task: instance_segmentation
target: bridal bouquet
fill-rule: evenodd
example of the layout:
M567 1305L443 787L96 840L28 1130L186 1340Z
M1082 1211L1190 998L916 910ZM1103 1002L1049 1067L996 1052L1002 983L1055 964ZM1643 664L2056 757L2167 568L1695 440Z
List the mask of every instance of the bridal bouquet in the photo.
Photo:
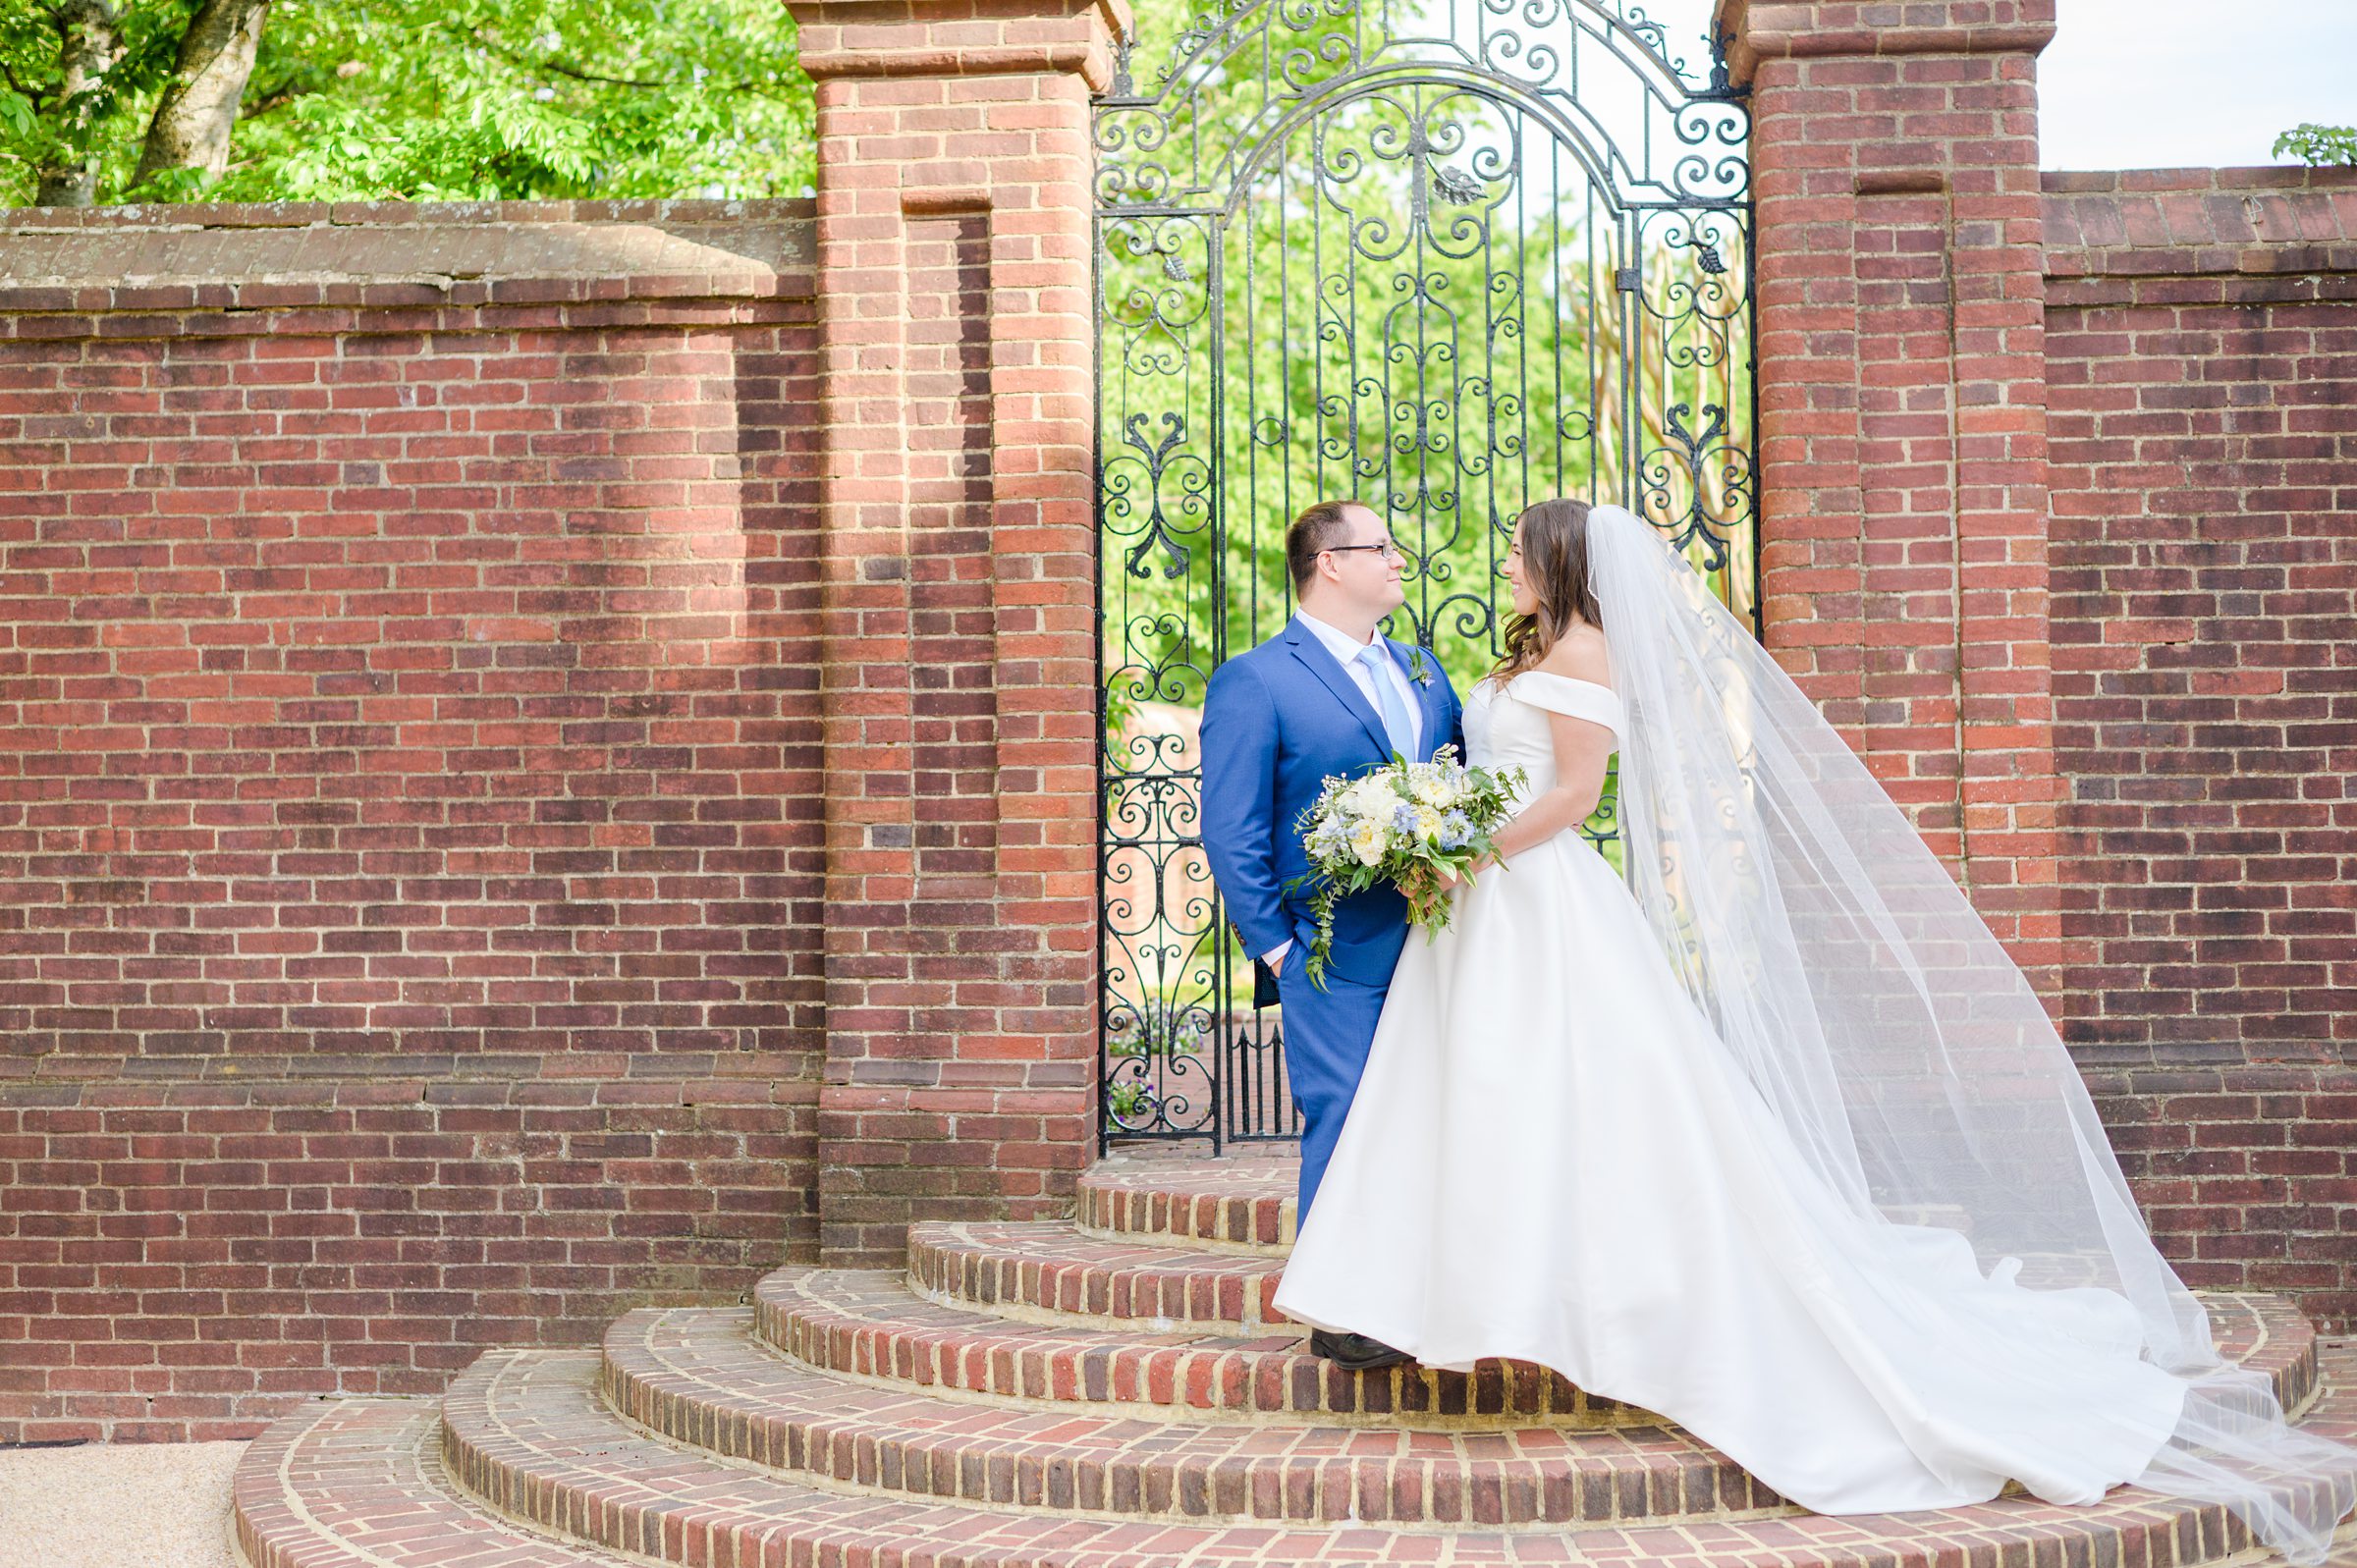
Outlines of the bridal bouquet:
M1331 948L1334 905L1342 898L1387 881L1397 884L1408 902L1410 921L1433 933L1449 924L1451 886L1437 872L1462 873L1473 860L1493 849L1492 835L1513 812L1511 792L1525 783L1520 769L1493 771L1461 765L1453 747L1443 747L1429 763L1394 762L1357 779L1328 778L1319 797L1297 823L1312 870L1288 887L1315 886L1310 901L1316 924L1305 972L1320 989Z

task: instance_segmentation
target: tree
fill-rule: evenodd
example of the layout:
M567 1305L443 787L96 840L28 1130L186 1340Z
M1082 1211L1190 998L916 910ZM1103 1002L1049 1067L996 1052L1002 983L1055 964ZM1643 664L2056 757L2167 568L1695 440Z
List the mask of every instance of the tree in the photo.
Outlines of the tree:
M86 145L107 74L122 54L112 7L103 0L71 0L50 13L60 38L58 109L60 135L53 156L37 171L41 204L78 206L89 204L96 178L96 162Z
M2357 166L2357 128L2332 127L2306 122L2279 135L2272 148L2275 155L2296 157L2313 166Z
M133 183L136 188L174 171L194 171L206 184L219 179L227 165L240 102L253 69L270 0L202 0L181 38L174 67L150 122Z
M0 11L0 203L54 197L108 200L768 196L803 193L813 178L810 85L796 64L795 27L776 0L32 0Z
M120 185L146 120L134 101L159 78L182 27L159 0L27 0L19 6L0 6L0 202L88 206L102 189Z

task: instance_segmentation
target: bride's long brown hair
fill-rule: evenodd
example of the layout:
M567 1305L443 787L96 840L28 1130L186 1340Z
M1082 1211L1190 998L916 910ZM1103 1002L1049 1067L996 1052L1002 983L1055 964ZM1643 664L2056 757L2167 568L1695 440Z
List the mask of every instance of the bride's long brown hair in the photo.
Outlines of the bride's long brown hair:
M1594 593L1587 542L1588 502L1561 497L1532 504L1517 520L1526 580L1539 600L1535 614L1510 616L1505 636L1503 656L1490 676L1502 683L1537 666L1576 620L1600 626L1603 621Z

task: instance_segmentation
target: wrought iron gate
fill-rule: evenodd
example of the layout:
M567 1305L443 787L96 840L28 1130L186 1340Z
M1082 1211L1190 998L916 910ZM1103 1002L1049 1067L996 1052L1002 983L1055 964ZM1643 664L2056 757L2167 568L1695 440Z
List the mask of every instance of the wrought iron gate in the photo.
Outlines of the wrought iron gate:
M1290 1136L1298 1125L1285 1087L1281 1018L1250 1007L1251 970L1222 914L1197 838L1194 718L1216 664L1275 632L1292 611L1281 545L1288 520L1314 498L1357 497L1386 514L1408 559L1408 599L1388 629L1434 650L1462 693L1499 652L1504 550L1521 507L1554 494L1620 501L1666 529L1729 603L1757 619L1748 114L1715 45L1698 74L1673 55L1663 29L1623 0L1249 0L1205 11L1176 42L1159 81L1141 91L1127 55L1096 113L1104 1136L1225 1140ZM1614 853L1610 798L1588 830Z

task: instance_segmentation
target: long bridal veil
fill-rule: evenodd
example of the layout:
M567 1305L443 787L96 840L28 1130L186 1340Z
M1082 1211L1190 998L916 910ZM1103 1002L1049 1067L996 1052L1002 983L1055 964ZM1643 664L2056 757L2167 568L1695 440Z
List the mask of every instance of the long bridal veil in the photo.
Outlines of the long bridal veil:
M2208 1314L2153 1244L2075 1066L2027 980L1891 799L1794 683L1657 532L1623 508L1595 506L1586 522L1591 568L1628 730L1620 750L1619 808L1630 886L1687 988L1825 1187L1865 1224L1935 1225L1965 1237L1982 1271L2029 1287L2104 1286L2133 1305L2143 1341L2111 1352L2144 1356L2186 1382L2182 1416L2139 1484L2231 1508L2257 1536L2298 1562L2322 1561L2337 1522L2357 1500L2357 1451L2291 1428L2265 1376L2224 1363L2214 1348Z

